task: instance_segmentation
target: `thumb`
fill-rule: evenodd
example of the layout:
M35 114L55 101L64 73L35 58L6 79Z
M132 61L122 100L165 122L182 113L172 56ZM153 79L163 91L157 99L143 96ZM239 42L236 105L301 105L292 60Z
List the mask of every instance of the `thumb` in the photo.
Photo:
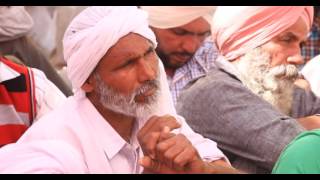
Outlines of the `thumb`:
M145 168L145 169L149 169L148 170L156 173L161 171L161 166L160 162L157 161L152 159L148 156L144 156L143 158L139 159L139 164Z

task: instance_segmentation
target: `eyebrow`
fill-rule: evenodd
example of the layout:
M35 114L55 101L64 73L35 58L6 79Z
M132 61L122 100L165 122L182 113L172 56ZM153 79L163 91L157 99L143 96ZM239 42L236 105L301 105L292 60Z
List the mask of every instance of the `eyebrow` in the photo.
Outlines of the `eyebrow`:
M122 57L124 62L127 61L131 60L135 60L141 57L142 57L142 56L131 53L126 53L128 54L123 54L123 55ZM148 48L143 54L143 56L144 56L153 51L154 51L154 47L150 44Z
M208 30L203 32L195 33L185 29L181 27L176 27L178 28L172 28L173 31L177 30L181 30L184 31L188 34L199 35L203 35L211 32L211 30Z

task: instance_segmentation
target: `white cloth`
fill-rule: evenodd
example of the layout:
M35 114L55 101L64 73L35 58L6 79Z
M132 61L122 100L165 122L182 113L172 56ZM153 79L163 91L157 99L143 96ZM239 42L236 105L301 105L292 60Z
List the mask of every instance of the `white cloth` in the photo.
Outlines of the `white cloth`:
M33 21L29 14L25 10L23 6L0 6L0 42L12 40L18 38L27 34L31 29L33 25Z
M165 29L177 27L187 24L198 18L203 17L210 24L211 24L211 20L214 13L216 7L214 6L141 6L139 7L147 12L148 12L149 16L148 21L149 21L149 25L156 28Z
M33 68L31 68L33 72L34 76L35 88L35 94L36 102L37 114L34 120L35 122L45 114L49 112L56 107L57 107L63 103L66 99L65 95L49 80L48 80L43 72L37 69ZM4 63L0 62L0 82L1 82L12 79L20 75L20 74L6 65Z
M34 24L29 34L35 42L37 42L40 47L44 50L43 53L48 57L52 54L55 49L57 45L56 39L57 33L56 12L56 8L53 6L26 6L25 8L32 18L34 22Z
M64 105L56 109L44 117L30 128L20 139L16 144L8 145L0 149L0 173L97 173L141 173L143 169L138 164L138 160L143 154L136 138L138 129L142 127L143 123L136 123L133 132L133 137L130 144L125 141L121 137L101 115L83 93L82 96L72 96L68 98ZM177 130L188 138L196 148L203 159L207 161L211 161L223 158L227 159L221 151L217 147L216 143L192 131L183 118L179 117L181 128ZM70 157L61 162L60 162L63 157ZM47 147L46 144L54 143ZM78 164L72 168L74 163ZM163 67L159 67L163 70L164 71Z
M310 83L311 89L315 95L316 94L319 98L320 96L320 54L312 59L305 65L301 71L301 72L306 80Z
M68 27L63 38L64 55L67 65L67 70L68 76L76 93L87 79L101 59L112 46L122 37L130 33L131 32L139 34L148 39L156 46L156 38L152 31L148 26L147 19L147 13L141 10L139 10L134 6L128 7L124 6L108 7L98 6L100 7L90 7L81 12L79 15L75 17Z

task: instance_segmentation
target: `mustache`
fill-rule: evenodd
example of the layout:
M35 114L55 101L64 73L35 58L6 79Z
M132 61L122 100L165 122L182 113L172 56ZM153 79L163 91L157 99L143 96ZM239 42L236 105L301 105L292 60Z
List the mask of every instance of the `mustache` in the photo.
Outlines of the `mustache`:
M299 72L298 68L294 65L288 64L290 65L280 65L270 69L270 75L271 75L277 78L281 78L284 77L282 78L294 79L298 78L299 74Z
M136 90L135 91L134 96L140 95L152 89L154 89L158 90L159 88L159 80L155 79L157 80L150 80L146 81L143 85Z
M186 58L190 58L194 55L193 54L185 51L183 52L173 52L172 55L177 55L182 56Z

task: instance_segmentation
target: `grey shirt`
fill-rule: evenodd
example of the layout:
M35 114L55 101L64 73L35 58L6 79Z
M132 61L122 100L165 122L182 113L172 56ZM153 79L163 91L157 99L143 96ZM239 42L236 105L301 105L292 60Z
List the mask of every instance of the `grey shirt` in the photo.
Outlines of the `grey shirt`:
M278 111L270 104L256 95L244 86L236 77L236 76L221 69L212 69L210 73L206 76L198 79L195 83L182 92L177 105L177 112L185 118L190 126L198 133L217 142L219 147L224 151L234 167L249 173L270 173L277 159L284 148L292 139L305 130L294 118L312 115L320 112L320 100L315 97L312 93L308 93L301 89L296 89L294 96L294 103L292 111L293 117L287 116Z

